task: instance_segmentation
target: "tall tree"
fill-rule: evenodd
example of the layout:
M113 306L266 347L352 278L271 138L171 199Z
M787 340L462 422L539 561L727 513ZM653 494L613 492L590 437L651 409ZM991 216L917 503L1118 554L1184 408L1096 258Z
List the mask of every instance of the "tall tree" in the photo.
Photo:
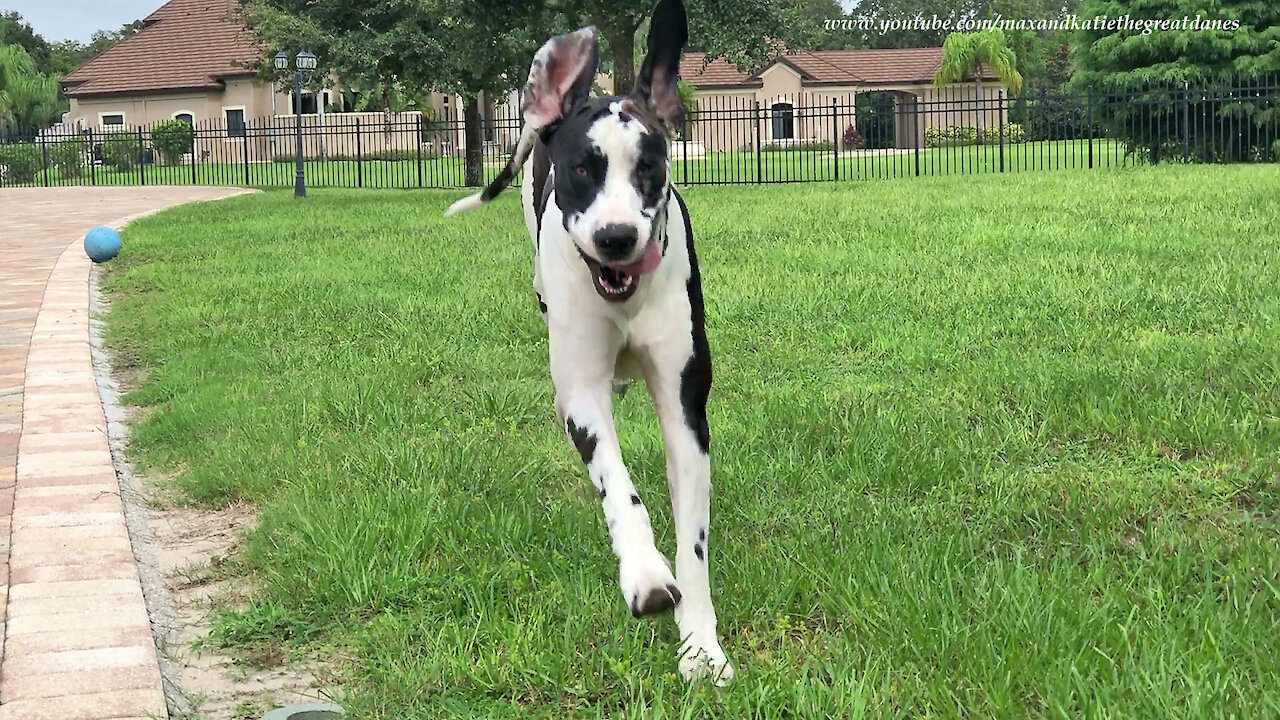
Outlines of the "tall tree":
M1009 48L1005 35L1000 29L992 29L971 33L950 33L943 44L943 58L933 80L935 84L941 86L961 81L972 75L976 81L976 94L980 109L984 100L981 69L985 65L1015 94L1020 91L1024 79L1017 69L1015 53ZM983 136L983 111L977 114L977 136L980 143Z
M57 77L67 74L117 42L131 35L141 28L142 21L138 20L128 23L115 30L101 30L93 33L90 43L84 44L74 40L68 40L52 43L38 33L16 12L0 13L0 45L18 44L26 50L38 72Z
M1147 153L1156 162L1168 149L1180 156L1185 151L1180 141L1176 150L1164 147L1170 137L1187 137L1191 156L1204 161L1241 160L1258 155L1257 142L1274 143L1276 125L1280 125L1280 101L1255 95L1246 90L1228 101L1193 100L1189 107L1181 104L1183 83L1208 83L1223 89L1253 87L1256 77L1280 73L1280 4L1272 0L1218 0L1207 18L1204 6L1195 0L1085 0L1080 12L1085 16L1104 15L1114 18L1127 15L1159 21L1185 17L1233 23L1218 29L1156 28L1150 30L1090 28L1078 32L1074 58L1077 68L1070 85L1075 89L1095 88L1104 92L1122 92L1126 102L1104 102L1099 110L1112 133L1125 139L1133 149ZM1184 128L1184 117L1196 118Z
M37 71L33 60L20 44L0 46L0 128L15 128L21 131L42 129L57 120L61 114L57 82L52 78Z
M788 47L800 49L819 50L853 49L867 47L865 37L860 33L838 28L828 28L827 21L841 21L847 16L839 0L787 0L783 9L784 25L786 29L785 40Z
M18 45L23 48L38 71L43 72L49 72L49 66L51 59L51 47L48 41L41 35L15 11L0 13L0 46Z
M712 56L722 56L739 67L757 67L771 61L778 51L778 43L787 37L787 7L790 0L687 0L686 7L690 33L690 47L706 51ZM631 93L635 82L637 46L642 47L642 26L653 10L654 0L570 0L554 6L562 7L566 16L597 27L608 50L615 91L619 95Z
M1272 0L1216 0L1211 16L1206 17L1204 3L1194 0L1085 0L1080 11L1085 18L1103 14L1114 19L1125 15L1158 20L1185 17L1237 21L1239 27L1216 30L1156 28L1148 33L1138 30L1084 29L1077 34L1075 58L1078 70L1072 81L1075 86L1102 85L1131 88L1150 82L1230 79L1238 76L1280 72L1280 4Z
M480 96L499 97L524 83L532 55L547 35L545 6L524 0L492 0L482 3L465 0L384 0L372 3L354 3L349 0L240 0L243 15L270 56L276 48L297 49L309 46L321 60L317 79L336 74L344 84L363 89L401 87L411 93L424 89L463 96L464 118L466 181L469 186L483 184L483 168ZM264 57L263 72L273 73Z

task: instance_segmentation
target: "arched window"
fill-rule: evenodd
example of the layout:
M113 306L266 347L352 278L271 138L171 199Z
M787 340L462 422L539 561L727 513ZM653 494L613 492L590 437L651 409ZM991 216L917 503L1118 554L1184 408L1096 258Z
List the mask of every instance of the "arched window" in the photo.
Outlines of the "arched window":
M189 113L182 112L174 115L174 119L187 123L189 125L194 125L194 120L193 115Z
M787 139L794 139L794 106L789 103L775 103L771 109L772 138L776 140Z

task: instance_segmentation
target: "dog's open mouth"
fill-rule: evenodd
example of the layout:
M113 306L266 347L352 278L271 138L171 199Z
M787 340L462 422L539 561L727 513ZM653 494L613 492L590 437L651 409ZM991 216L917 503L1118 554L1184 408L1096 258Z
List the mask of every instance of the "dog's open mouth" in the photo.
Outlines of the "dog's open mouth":
M590 271L595 289L600 296L607 301L616 302L623 301L631 297L639 287L641 276L652 272L661 261L661 253L657 246L657 242L649 242L641 259L632 263L605 265L579 251Z

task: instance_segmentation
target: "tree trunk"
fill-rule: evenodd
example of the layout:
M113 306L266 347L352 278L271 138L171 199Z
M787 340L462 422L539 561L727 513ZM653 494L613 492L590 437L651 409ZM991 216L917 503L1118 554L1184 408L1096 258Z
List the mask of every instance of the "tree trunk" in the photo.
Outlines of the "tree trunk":
M978 112L976 118L977 144L984 144L983 127L983 119L985 112L985 107L983 101L983 89L980 75L981 71L981 67L978 68L978 76L976 79L976 95Z
M391 143L393 114L392 105L392 92L390 84L384 84L383 102L384 128L384 142L389 148Z
M634 29L630 32L616 32L609 40L614 62L614 95L621 96L629 95L634 88L636 77L636 70L633 57L634 53Z
M471 187L478 187L484 185L483 170L483 154L482 133L479 100L479 94L471 96L465 100L463 113L464 119L465 167L465 185Z

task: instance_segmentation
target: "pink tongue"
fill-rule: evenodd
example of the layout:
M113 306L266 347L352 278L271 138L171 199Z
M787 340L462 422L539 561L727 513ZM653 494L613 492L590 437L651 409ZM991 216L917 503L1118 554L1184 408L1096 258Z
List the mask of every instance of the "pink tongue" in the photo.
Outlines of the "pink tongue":
M659 250L655 241L650 241L646 247L644 255L641 260L625 265L610 265L612 269L632 275L640 275L652 272L657 268L661 260L661 255Z

